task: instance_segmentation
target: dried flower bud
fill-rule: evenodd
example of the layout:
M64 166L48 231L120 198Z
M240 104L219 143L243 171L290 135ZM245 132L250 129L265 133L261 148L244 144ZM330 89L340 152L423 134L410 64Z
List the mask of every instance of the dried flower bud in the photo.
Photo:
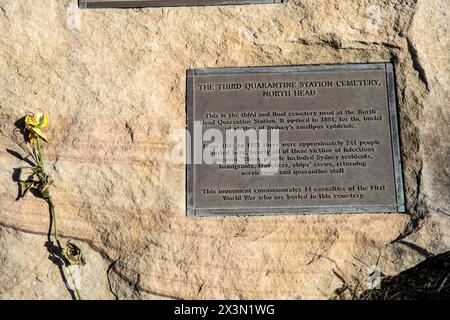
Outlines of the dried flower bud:
M65 253L65 255L70 265L84 265L86 264L84 256L80 248L70 240L68 240L66 244Z
M28 130L29 134L28 138L31 144L35 144L35 141L37 137L39 137L45 141L48 142L46 135L40 130L48 126L48 116L45 114L39 112L35 114L29 114L25 117L25 121L26 129Z

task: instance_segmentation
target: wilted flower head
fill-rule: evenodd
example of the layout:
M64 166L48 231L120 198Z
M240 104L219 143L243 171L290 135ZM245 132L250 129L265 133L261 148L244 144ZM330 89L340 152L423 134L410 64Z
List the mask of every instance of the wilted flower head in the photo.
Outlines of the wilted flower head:
M29 114L25 117L25 121L26 129L29 133L28 137L31 144L35 144L37 138L39 137L43 139L44 141L48 142L48 140L44 133L40 130L48 126L48 117L47 115L40 112L38 112L34 114L33 113Z
M68 240L66 245L65 254L67 261L68 259L69 265L84 265L86 264L84 256L81 250L75 243L70 240Z

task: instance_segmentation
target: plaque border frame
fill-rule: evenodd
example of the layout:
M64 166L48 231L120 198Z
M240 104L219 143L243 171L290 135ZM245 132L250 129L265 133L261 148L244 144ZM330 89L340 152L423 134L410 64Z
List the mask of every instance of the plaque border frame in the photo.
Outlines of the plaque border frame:
M206 6L238 5L261 4L271 4L282 3L283 0L217 0L217 3L204 3L206 4L198 3L188 4L182 3L181 4L182 0L180 0L180 3L164 4L162 2L158 3L153 3L153 5L150 1L142 0L136 0L123 2L114 0L105 1L85 0L78 0L78 5L80 9L94 9L117 8L142 8L149 7L147 8L156 7L183 7Z
M188 133L193 135L193 109L194 105L193 86L193 78L197 75L251 74L258 73L322 72L363 71L384 70L386 76L388 109L392 152L392 159L396 200L396 204L358 205L332 206L325 206L271 207L239 208L229 209L225 208L215 209L197 209L193 207L193 164L188 164L187 159L185 164L186 210L186 216L241 216L278 215L344 213L402 213L406 212L405 203L400 140L397 107L394 65L390 62L383 62L379 63L343 64L331 64L284 66L239 67L186 69L186 107L185 111L186 117L186 150L190 150L190 153L193 157L193 147L188 138Z

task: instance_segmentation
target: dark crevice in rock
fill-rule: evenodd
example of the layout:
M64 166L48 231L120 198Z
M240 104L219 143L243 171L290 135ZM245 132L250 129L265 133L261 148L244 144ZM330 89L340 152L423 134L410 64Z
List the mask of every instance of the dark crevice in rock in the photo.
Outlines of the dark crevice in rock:
M396 239L390 243L395 243L407 237L420 229L424 220L429 216L430 211L422 193L422 169L423 165L422 160L422 154L420 149L421 143L419 133L419 126L422 116L422 112L423 106L420 102L428 90L428 83L425 76L425 81L420 77L425 75L419 71L423 70L421 64L418 70L416 63L418 61L417 52L414 48L415 56L411 55L410 40L404 36L405 42L404 49L406 55L392 57L396 68L396 78L400 77L400 81L396 81L397 85L397 98L401 124L400 128L402 159L403 164L407 163L410 169L408 175L408 171L403 171L405 187L405 192L409 188L409 194L405 194L407 202L406 204L410 219ZM410 86L411 88L416 87L420 90L406 90ZM411 16L410 24L413 21Z
M7 14L5 9L1 6L0 5L0 10L6 19L9 21L9 18Z
M359 40L355 41L355 43L361 44L367 46L379 46L394 49L401 49L401 47L395 44L390 43L386 42L371 42Z
M143 287L141 283L141 274L137 272L130 275L125 275L120 269L120 261L134 255L141 255L143 251L149 248L150 245L159 246L158 242L151 241L144 246L117 260L110 264L107 271L107 277L110 290L114 296L118 299L120 298L121 294L117 292L113 285L114 280L113 277L117 277L118 280L123 282L128 288L132 290L134 297L138 299L142 299L142 293L148 294L166 299L178 300L182 298L175 296L171 295L157 292L147 288Z
M132 143L134 143L134 131L131 126L127 121L125 124L125 127L130 137Z
M355 40L348 42L343 42L335 35L331 34L327 34L316 39L310 39L298 38L294 40L289 40L289 42L311 47L320 47L333 49L338 50L346 50L365 51L369 53L374 53L374 47L376 47L375 52L380 53L384 51L389 52L392 58L391 60L398 56L400 51L400 50L404 49L401 46L393 43L385 42L370 41L360 40Z
M110 278L110 274L113 269L115 264L116 264L117 260L113 262L108 266L107 273L107 278L109 290L113 296L114 296L116 300L119 300L119 296L118 296L113 288L112 283Z
M139 272L136 277L136 279L133 286L133 290L135 294L138 298L141 298L140 285L141 280L141 276Z
M398 242L404 239L417 231L422 227L424 220L428 217L430 212L423 202L424 201L419 201L416 207L415 211L411 216L410 220L406 225L404 229L398 237L391 242L392 243Z
M426 74L425 70L421 64L417 50L413 44L409 37L406 37L407 45L410 56L413 63L413 67L418 73L419 78L424 84L426 88L427 92L429 92L429 83Z
M426 258L427 258L434 255L433 254L424 248L419 246L414 243L404 240L400 240L397 242L407 247L416 252L422 256Z
M197 293L197 295L199 295L203 289L204 286L204 282L202 282L199 287Z
M121 272L120 272L116 266L117 261L108 267L108 272L107 276L110 287L110 289L114 296L118 299L119 295L113 288L112 281L111 277L116 276L121 280L125 282L127 286L129 286L138 297L141 297L141 292L145 293L163 298L177 300L182 299L179 297L161 293L151 290L141 286L140 282L141 278L140 274L137 275L135 280L131 279Z
M417 231L421 228L424 221L429 215L430 211L422 197L421 193L422 177L422 163L420 163L420 166L415 174L416 187L415 194L415 200L413 204L412 210L410 210L410 220L406 225L403 230L396 239L394 239L391 243L399 242Z
M321 39L320 39L323 44L331 47L335 49L341 49L343 48L342 41L335 35L328 35L324 37L321 37Z

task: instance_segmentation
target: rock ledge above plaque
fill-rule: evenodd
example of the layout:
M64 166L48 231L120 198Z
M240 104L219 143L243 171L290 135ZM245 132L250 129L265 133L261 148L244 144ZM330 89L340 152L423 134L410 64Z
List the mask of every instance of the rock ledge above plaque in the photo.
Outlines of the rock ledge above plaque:
M266 4L281 3L283 0L79 0L79 8L129 8L152 7L160 7L183 6L196 6L219 5L228 5L251 4Z
M186 156L186 208L188 216L225 215L237 215L378 212L405 212L393 65L389 63L370 64L322 65L303 66L199 69L187 71L187 91L186 114L187 123ZM238 129L242 131L254 129L267 134L266 141L276 141L267 133L275 128L279 135L278 143L271 144L279 147L277 172L268 174L264 172L268 165L261 165L263 157L252 163L227 162L226 155L231 155L236 160L239 154L227 149L231 142L219 136L228 137L227 133ZM261 136L248 134L240 143L238 136L233 141L245 147L245 160L248 161L250 146L261 146L260 141L256 144L250 139Z

